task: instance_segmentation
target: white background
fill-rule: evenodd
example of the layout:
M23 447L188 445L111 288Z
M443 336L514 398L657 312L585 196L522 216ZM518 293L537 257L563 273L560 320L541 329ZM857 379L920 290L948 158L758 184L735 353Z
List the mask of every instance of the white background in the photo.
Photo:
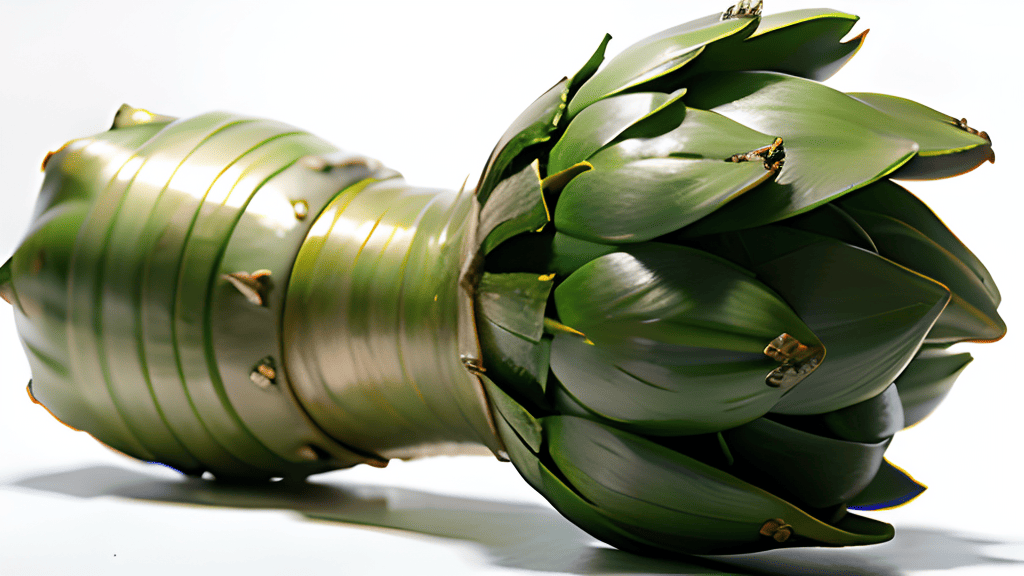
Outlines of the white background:
M456 187L479 170L508 123L539 94L584 63L606 30L614 35L610 55L658 30L726 8L726 2L538 2L420 2L180 2L173 6L104 0L81 2L0 0L0 260L12 253L29 222L43 156L69 139L105 130L122 101L179 117L220 109L278 119L312 131L345 148L378 157L419 185ZM446 458L324 474L310 487L241 491L184 481L170 470L129 460L60 425L25 397L29 374L9 311L0 303L0 575L288 573L379 574L716 574L716 568L641 558L605 548L563 520L519 478L512 467L486 458ZM877 91L909 97L989 131L999 161L953 180L909 184L987 264L1002 290L1009 335L997 344L970 346L976 358L939 411L930 420L897 436L887 456L931 488L909 506L875 515L897 525L897 538L889 544L859 549L793 551L736 558L717 569L774 574L861 574L884 576L932 574L1018 574L1024 571L1024 531L1020 459L1022 382L1016 367L1022 352L1021 165L1020 6L1017 2L857 2L833 5L863 17L853 33L871 27L865 47L829 84L842 90ZM769 0L766 13L815 6L815 2Z

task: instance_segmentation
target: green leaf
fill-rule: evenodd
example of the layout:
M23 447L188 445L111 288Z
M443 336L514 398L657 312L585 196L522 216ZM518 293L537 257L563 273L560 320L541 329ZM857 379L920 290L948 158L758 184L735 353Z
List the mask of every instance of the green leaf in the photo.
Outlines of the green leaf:
M968 340L973 341L995 341L1006 333L1006 326L996 310L996 306L981 279L965 264L954 255L916 229L894 217L852 207L845 208L871 236L877 247L880 255L944 284L952 293L951 300L928 335L927 342L950 343Z
M620 243L645 241L679 229L709 214L770 178L774 174L759 161L743 162L727 162L728 158L773 144L775 137L757 132L717 114L690 108L680 126L658 137L627 139L607 147L588 159L594 168L572 180L561 193L555 209L554 224L559 230L587 240Z
M841 439L853 442L874 443L888 439L904 427L904 414L899 395L895 386L890 384L881 394L857 404L822 415L822 419L831 432Z
M868 233L846 212L838 207L833 203L829 203L807 212L781 221L782 225L800 230L835 239L859 248L877 253L877 249Z
M892 538L891 527L870 523L873 529L858 533L847 532L819 521L789 503L719 470L645 439L592 421L568 416L544 417L543 423L551 457L571 486L607 517L624 526L632 527L664 548L690 553L714 554L756 551L779 546L774 540L758 534L767 519L780 518L790 525L800 544L820 544L843 545L880 542Z
M481 205L485 207L492 191L505 176L506 172L523 151L529 147L549 140L565 109L568 90L568 80L564 78L542 95L515 120L499 140L486 165L477 188L477 198Z
M752 70L769 70L822 81L832 76L857 52L863 43L866 31L846 43L840 42L858 20L857 16L826 9L804 9L763 16L756 31L745 39L736 36L708 45L696 60L683 71L689 79L702 72Z
M735 34L747 35L757 27L758 18L744 18L721 20L720 12L707 17L666 30L635 43L610 61L581 87L569 104L569 117L574 116L587 107L601 99L633 89L638 89L645 83L680 69L697 56L706 45Z
M949 392L960 374L972 360L970 353L951 354L940 348L922 348L895 381L905 416L905 427L910 427L918 423L933 412Z
M515 389L535 402L543 402L549 369L551 339L543 338L544 313L554 276L540 276L528 273L496 274L484 273L477 288L476 308L478 317L477 328L484 360L484 367L492 379Z
M779 364L763 354L765 347L780 334L789 333L810 347L818 341L785 302L746 272L718 258L693 249L652 243L632 246L628 250L599 257L577 270L555 290L555 304L561 322L584 333L586 338L569 334L556 334L552 347L551 368L565 389L586 408L607 418L627 423L628 428L658 434L692 434L719 430L745 423L769 411L785 391L766 385L765 376Z
M589 163L584 161L575 164L555 173L551 173L541 181L541 186L544 193L556 197L570 181L580 174L592 169L594 167Z
M534 342L526 339L505 329L486 318L479 318L477 322L477 333L484 356L483 365L490 377L515 391L536 404L543 404L547 385L551 348L551 339L544 339Z
M809 80L770 72L709 73L688 88L687 103L691 106L715 111L760 132L782 136L786 153L785 163L774 180L706 218L687 232L691 236L726 230L736 230L766 224L805 212L886 176L911 159L917 150L916 142L893 135L890 128L891 117L847 95Z
M849 508L856 510L881 510L899 507L911 501L921 494L927 487L917 481L904 471L893 465L887 460L883 460L878 472L869 485L850 501Z
M477 309L479 314L512 333L532 342L538 342L543 334L543 323L545 306L552 286L553 276L539 276L528 273L492 274L484 273L477 287Z
M514 400L489 378L483 375L477 375L483 383L492 406L509 425L529 448L532 453L540 453L542 441L542 430L541 425L527 410Z
M962 129L957 119L910 100L889 95L869 93L851 93L848 95L891 117L890 128L893 134L917 142L919 149L916 156L892 174L892 178L913 180L943 178L959 175L974 169L987 160L995 162L990 140Z
M617 251L618 247L579 239L549 228L540 234L524 234L514 237L503 243L486 256L485 269L489 272L497 273L510 272L533 272L539 274L554 273L558 276L567 276L586 263L602 255Z
M639 536L636 531L625 529L617 526L615 521L599 513L596 508L571 488L545 465L503 413L499 412L495 420L496 427L513 465L524 479L550 502L555 509L570 521L597 538L622 550L629 550L648 555L653 551L665 552L664 548L648 541Z
M738 233L744 254L741 264L757 273L759 279L779 294L791 306L827 349L827 354L821 366L803 382L783 397L773 411L785 414L810 414L834 411L874 397L889 385L909 362L950 297L944 286L875 254L823 237L777 226L769 226Z
M889 439L904 426L903 408L896 388L891 384L879 395L851 406L834 411L820 414L796 415L770 414L770 418L787 426L822 436L859 443L874 443Z
M856 208L888 215L898 219L922 233L967 266L978 278L984 286L994 304L1000 304L1000 294L992 276L981 262L945 225L924 203L903 187L888 180L884 179L844 197L839 202L839 206Z
M482 206L486 204L491 192L522 152L532 146L549 140L552 133L561 122L569 97L577 92L581 85L593 76L603 60L606 46L611 39L610 35L606 35L593 55L571 79L564 78L535 101L511 124L493 150L477 187L478 200Z
M719 430L754 419L771 409L783 392L765 384L766 375L777 365L762 355L750 353L726 353L718 350L657 343L633 343L632 358L627 345L620 345L613 350L599 344L589 345L584 338L560 333L555 335L551 350L551 369L563 387L579 403L599 416L618 423L622 428L653 435L695 434ZM609 332L618 327L606 327Z
M549 217L542 190L538 162L536 160L518 173L499 182L480 212L478 238L482 238L481 250L485 255L509 238L520 233L538 231L548 223Z
M586 159L612 141L626 130L648 117L657 116L667 108L675 114L668 114L670 121L658 121L662 133L671 130L680 124L685 116L686 110L681 98L685 91L673 95L647 92L617 95L596 102L582 111L570 121L564 133L552 149L548 161L548 173L556 173Z
M549 262L549 269L559 275L567 276L585 264L599 257L617 251L616 247L586 241L557 231L553 237L551 244L551 254Z
M796 429L766 418L761 418L745 425L722 432L738 468L746 472L745 478L795 503L817 508L825 508L839 504L855 496L870 483L882 461L889 438L873 443L863 443L831 438Z
M757 163L729 163L718 160L697 160L673 158L654 158L635 161L614 171L593 170L575 178L565 190L556 208L555 225L560 230L587 240L617 243L640 242L674 231L713 211L767 180L772 174Z
M605 34L597 49L579 71L568 80L568 97L570 98L578 92L579 88L597 72L604 59L607 46L612 38L611 34Z

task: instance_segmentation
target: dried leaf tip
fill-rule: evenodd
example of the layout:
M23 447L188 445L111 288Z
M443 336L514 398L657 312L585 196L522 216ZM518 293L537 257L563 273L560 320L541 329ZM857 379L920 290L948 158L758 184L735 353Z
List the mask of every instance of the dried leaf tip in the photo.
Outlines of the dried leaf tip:
M765 355L781 363L779 367L769 373L766 379L766 384L771 387L787 389L791 388L808 376L820 365L826 350L820 346L807 346L787 333L783 333L768 344L764 351Z
M786 523L783 519L777 518L766 520L759 531L762 536L771 537L777 542L781 543L786 541L792 534L792 527Z
M756 149L749 152L736 154L725 160L736 163L759 160L763 161L766 170L773 171L779 170L784 163L785 157L785 152L782 138L778 136L771 145Z
M991 144L991 139L987 133L988 132L977 130L969 126L966 118L961 118L956 124L960 129L965 131L971 134L979 136L987 141Z
M759 0L756 5L751 6L751 0L743 0L724 11L720 20L727 20L735 18L748 17L755 17L761 14L763 6L763 0Z

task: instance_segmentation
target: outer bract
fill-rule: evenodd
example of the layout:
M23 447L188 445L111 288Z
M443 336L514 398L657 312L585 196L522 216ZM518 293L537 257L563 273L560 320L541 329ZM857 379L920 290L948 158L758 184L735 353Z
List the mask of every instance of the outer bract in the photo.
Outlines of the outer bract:
M893 180L950 177L994 159L989 136L960 120L905 99L878 94L844 94L820 84L853 57L865 35L842 43L857 17L828 10L801 10L762 18L759 7L743 1L726 11L655 34L601 66L608 37L579 73L556 84L521 115L496 145L474 193L410 187L398 173L283 124L220 113L179 120L124 106L109 132L71 142L47 159L43 190L29 235L0 272L0 295L12 303L33 373L29 394L66 423L131 456L222 479L267 479L439 453L489 452L511 460L524 478L574 523L614 546L646 553L737 553L792 546L873 544L892 538L893 527L848 511L896 506L914 498L924 487L882 457L894 433L930 414L972 358L946 349L957 342L998 340L1004 333L997 288L982 264L925 205Z

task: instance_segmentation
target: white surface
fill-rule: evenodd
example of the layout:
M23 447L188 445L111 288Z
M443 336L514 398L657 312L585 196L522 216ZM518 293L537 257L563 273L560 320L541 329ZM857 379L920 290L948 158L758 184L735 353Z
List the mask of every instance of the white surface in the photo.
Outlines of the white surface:
M85 3L0 0L0 259L9 256L26 228L41 178L38 162L68 139L104 130L122 101L180 117L223 108L281 120L310 130L338 144L379 158L417 184L456 187L478 171L507 124L544 89L582 65L606 30L614 35L611 54L652 32L726 8L727 2L538 2L498 3L482 2L181 2L175 7L98 0ZM480 458L442 459L394 465L385 471L358 468L322 476L304 490L274 485L261 494L186 481L167 469L132 462L59 425L24 395L29 375L9 312L0 308L0 575L336 573L340 574L719 573L711 568L640 558L601 546L555 514L507 465ZM896 525L898 537L889 544L859 549L794 551L732 559L732 564L770 574L962 575L1024 573L1024 531L1020 459L1022 384L1015 362L1021 357L1022 291L1020 194L1021 130L1019 79L1019 4L1008 2L918 2L846 1L833 6L860 14L872 31L863 50L828 84L844 90L876 91L905 96L959 117L992 135L999 162L956 179L910 185L988 265L1002 290L1009 335L998 344L969 347L976 358L935 416L897 437L887 455L931 488L908 507L875 515ZM766 12L816 6L816 2L768 0Z

